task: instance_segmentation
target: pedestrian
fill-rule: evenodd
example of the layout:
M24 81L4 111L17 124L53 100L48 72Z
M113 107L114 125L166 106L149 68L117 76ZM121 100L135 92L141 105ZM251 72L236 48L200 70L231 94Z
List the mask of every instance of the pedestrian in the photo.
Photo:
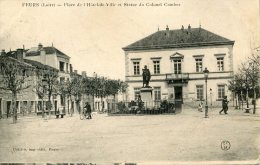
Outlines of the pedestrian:
M88 113L87 109L88 103L86 102L84 107L83 108L83 113L85 117Z
M203 109L202 104L203 104L201 100L198 106L198 111L203 112L202 107Z
M223 100L222 101L222 110L218 113L220 114L224 111L225 114L227 114L228 108L228 103L227 96L224 96Z
M90 104L87 102L86 101L86 106L85 106L87 110L87 115L88 115L87 119L92 119L91 112L92 111L91 108Z

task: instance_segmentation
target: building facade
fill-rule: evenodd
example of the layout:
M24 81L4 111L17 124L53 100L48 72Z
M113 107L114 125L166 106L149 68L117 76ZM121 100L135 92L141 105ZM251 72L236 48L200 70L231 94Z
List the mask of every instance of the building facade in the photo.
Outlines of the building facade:
M22 85L23 90L17 92L17 96L15 105L17 109L17 113L19 114L26 115L31 113L35 113L37 110L37 95L33 90L35 86L35 83L37 78L35 73L32 69L29 76L28 77L26 76ZM2 89L0 91L0 116L3 117L7 117L11 115L12 111L12 94L10 90L6 90ZM17 49L16 51L12 51L5 53L5 51L1 51L1 59L3 55L4 56L5 56L7 60L15 65L16 63L20 63L24 68L36 68L34 66L29 63L25 62L23 59L23 49ZM6 89L7 85L5 85L3 80L6 79L1 73L0 76L0 86L5 88ZM18 75L18 78L14 81L18 81L21 80Z
M153 88L152 96L154 101L159 101L164 100L175 101L177 100L190 105L197 105L196 101L205 100L206 93L207 91L208 103L212 105L217 105L222 103L220 101L224 95L231 95L227 87L228 81L233 78L233 49L234 41L225 38L215 34L200 27L198 28L192 28L189 26L185 30L183 26L179 29L171 30L168 27L164 30L158 31L132 44L123 48L125 55L125 79L128 84L127 101L136 100L140 92L142 85L142 70L146 64L151 73L151 78L149 86ZM203 71L206 67L209 71L209 74L207 82L207 90L206 92L205 80Z
M47 65L59 70L58 74L59 76L58 78L60 83L71 80L70 79L70 74L72 71L72 67L70 63L70 57L53 46L50 46L44 47L40 42L37 47L33 47L26 51L24 58L27 59L39 62L45 65ZM58 94L53 97L54 104L54 110L62 110L66 112L69 112L69 108L71 103L69 99L63 95L59 94Z

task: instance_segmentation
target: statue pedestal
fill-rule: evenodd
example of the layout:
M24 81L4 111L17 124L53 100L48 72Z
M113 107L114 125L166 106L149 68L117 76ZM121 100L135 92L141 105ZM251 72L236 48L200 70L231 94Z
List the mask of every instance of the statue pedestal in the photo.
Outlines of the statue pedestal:
M152 97L152 94L153 88L149 87L144 87L140 89L141 100L145 103L144 104L145 108L149 108L149 109L153 108L154 104Z

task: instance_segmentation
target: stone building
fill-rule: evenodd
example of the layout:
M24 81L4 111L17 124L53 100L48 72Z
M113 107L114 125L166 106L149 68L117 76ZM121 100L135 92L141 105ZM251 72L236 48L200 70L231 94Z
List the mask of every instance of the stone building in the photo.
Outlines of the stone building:
M37 47L33 47L26 51L25 55L24 53L24 58L42 63L42 64L50 66L59 70L58 74L59 76L59 82L63 82L71 80L70 79L70 74L72 71L71 69L72 67L70 63L70 57L64 53L53 46L48 46L44 47L40 42ZM66 112L70 111L68 106L71 104L69 99L64 97L63 95L56 95L54 99L54 104L55 110L60 109L58 110L62 109Z
M179 101L192 106L197 106L197 101L201 100L205 100L206 91L207 92L209 105L211 104L216 105L221 104L220 101L224 95L231 95L227 87L228 81L233 78L233 49L234 41L225 38L200 27L198 28L192 28L189 24L188 28L184 28L183 26L179 29L170 30L168 27L164 30L160 30L123 48L125 55L125 79L128 84L127 101L136 100L142 86L142 69L146 64L151 73L150 85L153 89L152 97L154 101L168 100ZM209 71L207 91L205 89L205 80L203 71L206 67Z

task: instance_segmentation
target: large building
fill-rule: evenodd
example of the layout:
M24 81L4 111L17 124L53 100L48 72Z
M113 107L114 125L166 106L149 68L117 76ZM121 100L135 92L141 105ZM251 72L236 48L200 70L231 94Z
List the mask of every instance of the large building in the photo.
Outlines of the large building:
M196 101L205 100L205 96L207 91L209 104L217 105L222 103L220 101L224 95L231 95L227 88L228 82L233 76L233 49L234 41L228 39L213 33L200 27L198 28L191 28L189 24L188 28L184 28L183 26L179 29L170 30L167 25L166 30L160 30L123 48L125 55L125 79L128 84L127 101L136 100L140 93L140 89L142 86L142 69L146 64L151 73L151 78L149 86L153 87L153 92L152 96L154 101L169 100L177 101L177 100L190 105L197 105ZM203 71L206 67L209 71L207 83L207 90L206 92L205 80Z
M72 67L70 63L70 57L64 53L53 46L54 45L45 47L40 43L39 42L38 46L30 48L31 49L27 50L24 56L25 59L28 59L42 63L42 64L50 66L59 70L58 74L59 76L59 81L62 82L69 81L70 79L70 74L72 71ZM54 98L54 104L55 110L60 109L65 109L65 113L69 111L69 105L71 104L68 98L64 98L64 96L62 95L56 95L58 96ZM59 97L61 98L56 98Z

